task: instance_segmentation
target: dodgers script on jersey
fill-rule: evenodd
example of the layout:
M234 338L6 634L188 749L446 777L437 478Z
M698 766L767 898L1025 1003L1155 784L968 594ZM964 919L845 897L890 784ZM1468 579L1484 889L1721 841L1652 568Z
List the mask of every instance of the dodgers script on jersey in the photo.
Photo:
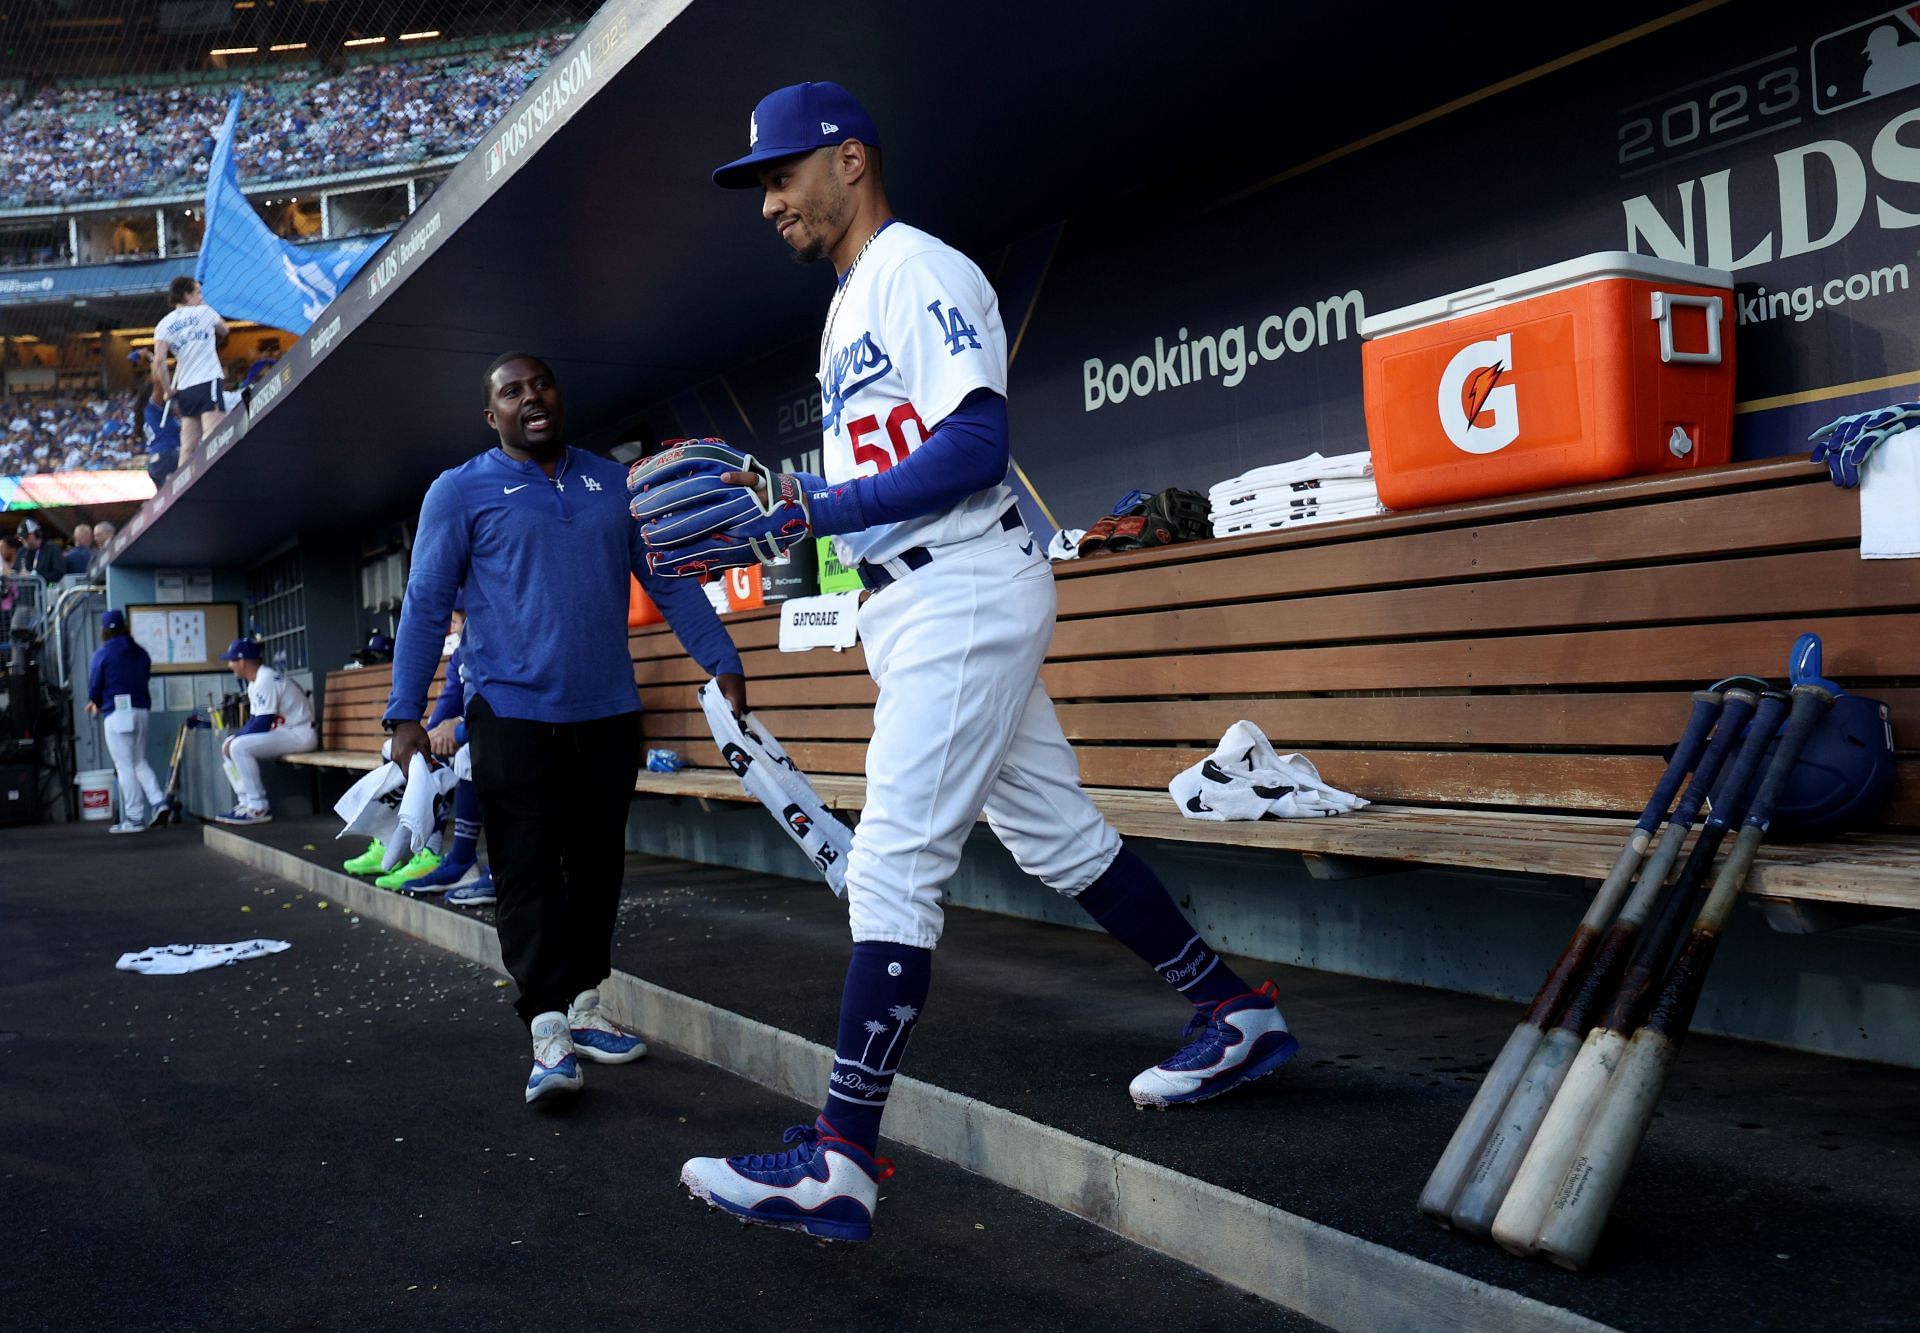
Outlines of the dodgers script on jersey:
M181 389L220 379L222 372L213 328L221 317L209 305L177 306L159 321L154 331L155 341L165 341L172 351L176 362L172 384Z
M824 477L829 484L879 474L907 457L972 392L983 389L1005 396L1007 375L1006 337L995 293L978 266L928 233L896 221L883 228L851 271L830 324L818 376L821 387ZM940 513L836 537L842 562L887 560L912 546L938 546L994 531L1013 494L1003 482L973 495Z

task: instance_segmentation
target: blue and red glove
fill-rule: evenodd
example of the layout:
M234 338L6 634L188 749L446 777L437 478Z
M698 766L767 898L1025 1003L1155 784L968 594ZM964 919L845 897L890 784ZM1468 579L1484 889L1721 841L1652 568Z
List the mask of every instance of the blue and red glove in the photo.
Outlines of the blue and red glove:
M658 576L679 577L706 575L729 568L771 562L812 535L806 490L825 486L819 478L799 473L778 473L715 437L680 442L629 469L630 514L642 525L649 569ZM758 476L759 488L724 479L731 473Z

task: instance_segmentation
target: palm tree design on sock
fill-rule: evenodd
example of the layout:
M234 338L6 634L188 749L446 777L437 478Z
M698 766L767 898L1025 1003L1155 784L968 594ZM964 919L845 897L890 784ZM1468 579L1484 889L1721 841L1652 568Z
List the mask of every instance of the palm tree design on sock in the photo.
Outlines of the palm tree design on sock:
M898 1005L890 1008L888 1012L896 1021L897 1026L888 1047L881 1060L881 1069L885 1071L897 1045L906 1028L917 1016L917 1009L909 1005ZM897 1063L892 1068L897 1069Z
M869 1036L859 1064L866 1066L873 1038L889 1030L885 1025L876 1020L867 1020L864 1025Z

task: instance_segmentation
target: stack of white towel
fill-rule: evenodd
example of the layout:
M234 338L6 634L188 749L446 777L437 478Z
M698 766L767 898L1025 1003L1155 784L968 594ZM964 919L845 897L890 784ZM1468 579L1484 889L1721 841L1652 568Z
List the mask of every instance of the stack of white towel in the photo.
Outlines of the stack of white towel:
M1257 468L1210 488L1210 520L1216 538L1280 529L1298 525L1388 512L1379 499L1370 453L1363 451L1330 457L1315 453L1297 461Z

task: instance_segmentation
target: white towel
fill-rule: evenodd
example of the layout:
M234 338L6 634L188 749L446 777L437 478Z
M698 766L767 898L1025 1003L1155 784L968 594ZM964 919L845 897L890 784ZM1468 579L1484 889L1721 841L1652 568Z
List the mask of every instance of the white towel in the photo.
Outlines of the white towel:
M1861 556L1865 559L1920 558L1920 432L1907 432L1885 439L1867 459L1860 472Z
M1280 530L1315 523L1362 517L1391 512L1377 501L1371 503L1360 501L1267 515L1239 516L1213 524L1215 537L1224 537L1259 532Z
M1278 755L1257 725L1243 719L1229 728L1211 757L1173 777L1168 790L1185 817L1207 821L1328 816L1363 808L1370 802L1326 784L1310 761L1298 753Z
M846 896L846 859L852 843L852 832L823 805L811 784L775 738L750 711L742 723L736 716L712 679L699 690L700 701L716 743L748 793L760 802L823 874L830 890L838 897Z
M124 953L115 963L117 969L152 975L175 975L222 966L283 951L291 947L288 941L253 939L229 944L193 944L158 946L143 951Z
M378 839L383 843L383 870L390 870L408 860L437 833L436 801L450 791L457 781L454 767L432 765L423 755L415 755L404 783L398 765L390 761L362 777L337 802L334 809L345 825L337 837L352 835ZM383 746L383 754L390 753L391 740Z
M1264 505L1289 500L1312 498L1328 501L1353 498L1378 498L1377 485L1371 477L1322 481L1310 480L1268 485L1232 486L1213 492L1210 497L1210 507L1216 514L1254 508Z
M1247 488L1286 483L1302 480L1365 477L1374 475L1370 452L1361 451L1326 458L1317 452L1295 461L1256 468L1209 488L1210 499L1217 492L1236 488Z

